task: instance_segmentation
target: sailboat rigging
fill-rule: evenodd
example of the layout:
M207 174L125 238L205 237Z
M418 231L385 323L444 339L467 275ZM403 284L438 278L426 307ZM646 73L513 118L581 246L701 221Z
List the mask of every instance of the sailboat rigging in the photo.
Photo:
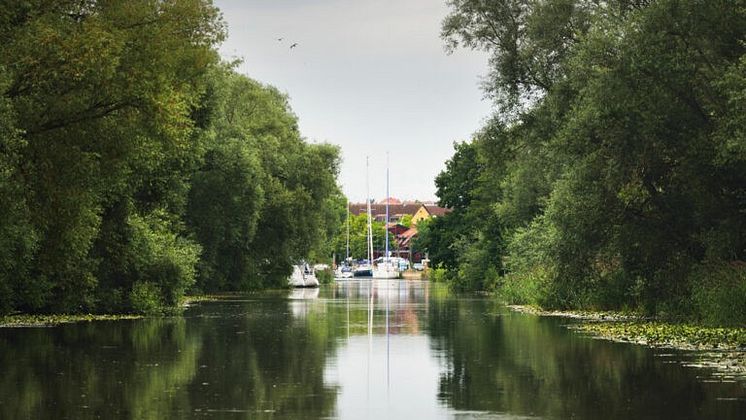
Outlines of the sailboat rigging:
M397 278L399 274L391 259L389 251L389 203L390 199L389 194L389 156L387 152L386 175L386 189L385 212L385 252L381 261L373 272L373 276L376 278L385 278L383 279Z
M372 228L371 207L369 188L369 159L366 155L366 191L367 213L367 261L356 268L353 273L354 277L371 277L373 274L373 268L372 264L373 256Z

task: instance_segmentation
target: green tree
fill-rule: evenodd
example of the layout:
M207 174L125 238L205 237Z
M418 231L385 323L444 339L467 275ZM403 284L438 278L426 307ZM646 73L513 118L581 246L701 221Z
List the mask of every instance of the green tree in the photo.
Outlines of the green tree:
M36 230L31 223L23 185L20 181L20 157L25 145L19 132L16 128L14 115L11 103L6 97L0 95L0 194L3 198L3 203L0 207L0 314L7 313L20 302L28 298L34 298L33 290L22 279L27 278L32 262L32 258L39 239ZM5 75L0 67L0 92L6 91Z
M565 68L564 64L579 36L586 31L589 25L589 15L595 2L568 0L556 0L540 2L528 0L499 0L486 2L479 0L447 0L452 12L445 18L442 27L442 35L451 51L460 46L488 51L490 55L490 72L484 83L485 91L495 99L503 116L517 117L519 110L529 109L532 104L552 89L556 81L564 77Z
M132 275L131 261L113 254L137 242L130 221L149 217L152 212L163 212L176 219L183 201L185 169L193 157L192 109L196 107L202 87L202 75L218 59L213 47L223 38L223 26L217 10L208 1L192 0L177 2L78 2L59 0L48 2L23 2L6 5L0 20L0 32L5 42L0 46L0 67L6 69L8 82L2 96L15 110L15 123L26 145L20 151L16 181L23 193L28 212L38 240L30 253L19 260L34 260L23 282L28 291L18 302L19 309L70 311L105 310L108 302L101 302L101 294L126 296L138 278ZM179 290L190 281L185 277Z
M336 183L339 161L339 149L327 144L309 144L303 141L297 129L297 120L290 110L286 97L273 88L262 85L225 67L213 73L202 113L208 123L205 132L206 158L194 176L188 204L187 221L203 249L203 258L200 264L198 288L205 291L246 290L259 287L284 286L292 263L315 254L326 255L330 238L335 234L341 217L340 202L344 202Z
M692 292L700 289L702 267L731 266L746 258L743 231L744 188L743 101L746 14L743 1L718 1L596 2L555 0L543 2L513 1L482 2L462 0L449 2L453 11L444 22L443 34L451 48L460 45L484 49L492 54L487 90L495 95L500 114L474 137L479 173L464 176L475 188L450 191L473 191L465 213L476 219L474 236L453 244L461 273L494 251L503 253L509 275L497 283L509 290L539 291L532 299L547 306L638 307L653 313L692 313ZM727 270L712 269L730 288L739 276ZM723 287L715 280L707 282L709 288ZM444 197L454 201L446 188Z
M362 213L358 215L350 215L349 224L349 229L350 257L356 260L368 258L367 233L367 214ZM385 247L385 229L384 222L372 221L373 245L374 250L378 251L382 254ZM336 255L341 256L340 260L342 260L346 254L347 234L346 221L340 222L340 228L334 240L334 247ZM393 242L393 235L391 235L389 240Z

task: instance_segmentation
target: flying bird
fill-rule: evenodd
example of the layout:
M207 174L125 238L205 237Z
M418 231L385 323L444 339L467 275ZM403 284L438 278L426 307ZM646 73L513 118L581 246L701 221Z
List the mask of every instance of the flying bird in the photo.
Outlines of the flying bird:
M277 41L281 42L285 39L282 37L278 38L277 37Z
M290 49L292 49L298 46L298 43L296 42L297 43L293 43L290 47Z

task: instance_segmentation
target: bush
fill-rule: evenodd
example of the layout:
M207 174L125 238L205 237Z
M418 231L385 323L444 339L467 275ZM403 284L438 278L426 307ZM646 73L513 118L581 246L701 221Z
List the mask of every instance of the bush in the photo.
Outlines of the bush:
M451 277L451 276L448 270L441 266L439 266L434 268L430 268L425 271L423 277L433 282L438 283L447 283Z
M722 262L703 264L695 269L690 277L690 283L692 287L692 301L694 308L694 313L700 322L708 325L725 326L746 326L746 264L732 264Z
M551 278L549 271L542 267L536 267L535 269L519 274L509 274L503 277L502 281L498 283L497 294L502 301L507 304L528 304L542 306L546 305L547 297L549 294L549 289Z
M329 284L333 282L334 280L334 275L331 269L327 269L323 270L320 270L316 271L316 276L320 284Z
M131 250L134 262L131 269L136 279L133 285L131 297L144 298L146 302L151 302L150 294L158 293L158 306L162 309L177 309L179 304L187 289L194 284L196 273L196 266L200 253L200 247L192 242L171 232L167 219L162 212L157 211L147 217L131 216L129 220L134 232ZM142 302L131 299L132 309L138 312L143 312ZM153 286L144 292L138 284L148 284ZM143 307L149 310L152 304L148 303Z
M143 282L136 282L133 286L130 296L130 301L132 308L135 312L150 315L162 312L163 306L161 299L161 291L159 287L153 283Z

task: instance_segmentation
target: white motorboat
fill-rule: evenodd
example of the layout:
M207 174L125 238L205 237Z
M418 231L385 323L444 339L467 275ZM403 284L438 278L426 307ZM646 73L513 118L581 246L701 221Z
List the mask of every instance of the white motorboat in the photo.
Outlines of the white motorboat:
M354 275L352 267L351 267L347 265L341 265L338 269L336 273L336 277L339 278L352 278Z
M293 272L289 279L289 285L296 288L319 287L319 282L315 275L313 268L303 261L302 263L293 266Z

